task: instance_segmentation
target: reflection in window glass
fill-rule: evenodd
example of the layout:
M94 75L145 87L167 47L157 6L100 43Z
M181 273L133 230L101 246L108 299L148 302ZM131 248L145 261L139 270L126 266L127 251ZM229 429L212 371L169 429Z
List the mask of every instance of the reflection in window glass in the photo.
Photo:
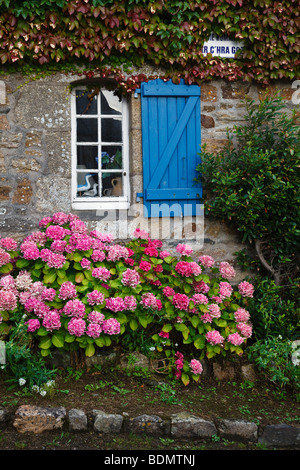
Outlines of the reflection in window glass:
M93 96L91 92L88 92L84 90L78 90L76 93L76 114L90 115L94 115L97 114L97 95Z
M98 120L95 118L78 118L77 121L77 142L97 142L98 140Z
M77 168L99 169L98 168L98 146L91 146L87 145L83 146L84 145L78 145L77 148Z
M120 98L115 95L110 91L106 90L102 90L101 93L101 114L110 115L114 114L121 115L122 111L122 103L120 99Z
M104 118L101 121L101 133L102 141L105 142L121 142L122 140L122 122L120 119L116 119Z

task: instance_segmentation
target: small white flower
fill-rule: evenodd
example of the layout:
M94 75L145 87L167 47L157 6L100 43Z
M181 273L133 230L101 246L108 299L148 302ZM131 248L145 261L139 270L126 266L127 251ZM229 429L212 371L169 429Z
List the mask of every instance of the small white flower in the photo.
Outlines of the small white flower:
M45 390L41 390L40 393L41 396L45 396L46 395L46 391Z
M39 392L39 387L37 385L33 385L32 387L32 391L37 392Z
M25 384L26 382L27 381L23 378L20 378L19 381L19 385L21 386Z

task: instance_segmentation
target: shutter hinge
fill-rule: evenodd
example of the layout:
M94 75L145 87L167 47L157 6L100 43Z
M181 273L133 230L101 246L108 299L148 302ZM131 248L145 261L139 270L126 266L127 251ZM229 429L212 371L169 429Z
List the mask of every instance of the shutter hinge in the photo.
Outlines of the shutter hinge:
M140 198L145 196L144 195L143 193L137 193L136 196L136 202L140 202Z

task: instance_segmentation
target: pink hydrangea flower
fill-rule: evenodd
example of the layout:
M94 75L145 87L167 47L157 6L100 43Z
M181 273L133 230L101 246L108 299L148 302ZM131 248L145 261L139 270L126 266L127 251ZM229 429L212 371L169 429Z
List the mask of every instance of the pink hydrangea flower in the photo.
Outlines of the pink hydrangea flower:
M201 293L205 294L209 292L210 288L208 284L206 284L202 279L201 281L193 283L194 291L197 293Z
M159 257L162 259L166 258L172 255L171 254L171 253L165 250L164 250L160 252Z
M2 290L0 293L0 310L5 311L5 310L12 311L16 309L17 307L17 298L16 294L12 291L8 290L9 291Z
M42 292L41 297L42 299L46 301L53 301L56 295L56 290L53 288L47 288Z
M24 305L25 310L30 313L31 311L32 313L38 304L38 299L34 297L30 296L26 301Z
M92 276L103 281L106 281L111 277L111 273L110 272L107 268L101 267L97 268L95 268L92 272Z
M237 346L241 345L244 341L244 338L242 337L237 333L235 333L228 335L227 340L227 341L236 346Z
M8 275L10 274L6 275L1 278L0 279L0 285L3 289L8 290L14 289L15 287L15 280L12 275Z
M215 261L211 256L205 255L201 255L203 256L200 256L198 261L206 268L209 268L213 266L215 262Z
M178 351L178 352L175 353L175 359L176 357L175 363L177 370L181 370L182 369L184 364L183 361L184 357L183 354Z
M54 224L60 225L62 226L68 223L69 219L68 215L62 212L57 212L52 215L52 220Z
M124 286L135 287L140 283L140 276L138 272L136 270L127 268L127 270L123 272L121 281Z
M92 252L91 259L95 262L102 262L105 258L105 254L102 250L98 249L94 249L93 254Z
M120 332L120 324L117 320L113 318L110 318L106 320L105 319L102 325L103 331L105 333L111 335L119 334Z
M67 242L64 240L54 240L51 245L51 250L57 253L63 253L66 247Z
M98 323L90 323L87 328L86 334L91 337L94 338L98 338L100 335L102 331L102 326Z
M12 238L11 237L8 237L0 239L0 247L4 249L5 250L9 251L13 251L17 250L17 246L18 246L17 242Z
M89 305L99 305L103 303L104 301L104 295L103 293L96 290L93 291L87 294L87 297Z
M146 272L150 271L152 266L150 265L152 264L146 261L141 261L139 265L139 269L141 269L141 270Z
M31 244L27 244L26 249L24 246L23 249L23 255L24 259L31 260L37 260L40 256L40 252L38 247L33 243L29 243Z
M185 294L175 293L177 294L174 294L172 302L174 306L180 310L184 310L187 311L189 307L189 303L190 301L189 297Z
M64 255L58 253L50 252L48 255L47 260L46 262L49 267L53 267L54 268L59 269L63 267L66 261L66 259Z
M141 239L148 240L149 238L149 233L144 230L143 230L139 228L138 228L134 231L133 236L133 237Z
M91 261L86 258L83 258L80 262L82 268L85 269L90 269L91 265Z
M175 290L172 288L168 286L166 286L163 290L163 292L166 297L170 297L174 295L175 294Z
M76 288L74 284L70 281L66 281L60 286L58 297L63 300L72 299L74 299L77 295Z
M234 269L229 263L224 261L225 262L221 262L219 266L219 270L221 274L222 277L226 279L234 279L234 278L236 274Z
M142 295L142 298L140 302L143 307L146 308L151 308L154 310L161 310L162 306L161 301L154 296L154 294L150 293L146 293Z
M37 299L37 302L33 310L35 315L39 317L40 318L44 318L45 315L50 311L50 307L47 305L41 300Z
M248 297L252 298L253 296L254 290L254 286L250 283L246 281L242 281L238 286L238 289L240 293L243 297Z
M113 235L111 234L102 233L96 230L94 230L90 232L90 236L94 237L103 242L104 243L111 243L114 239Z
M24 323L27 324L27 331L29 332L33 332L40 328L40 321L37 319L31 319Z
M125 296L124 298L124 302L126 310L134 311L135 310L137 306L137 302L134 296Z
M195 359L192 359L190 363L190 366L192 370L192 373L196 375L200 375L203 371L203 367L200 361Z
M219 344L223 344L224 340L223 336L216 330L210 330L212 331L208 331L205 336L207 340L210 344L216 345Z
M235 320L238 322L247 322L250 318L250 314L247 310L243 308L239 308L234 314Z
M240 333L244 338L250 338L252 335L252 326L243 322L238 322L236 326Z
M47 227L45 232L47 237L50 239L55 240L61 240L65 237L66 233L65 229L63 227L56 225L51 225Z
M224 300L225 298L229 298L231 295L233 291L233 289L231 285L227 282L222 282L221 280L219 287L219 294L220 298Z
M189 245L185 244L178 244L175 250L183 256L190 256L193 252L193 250Z
M80 251L87 251L91 249L93 244L93 239L90 237L84 234L85 235L79 234L81 235L77 238L76 245L76 249Z
M32 281L30 273L26 271L22 270L23 271L20 271L15 280L15 284L18 290L29 290L32 284Z
M106 257L108 261L116 261L122 259L127 259L129 255L128 256L128 251L126 247L117 244L109 247L108 248L107 256Z
M162 331L157 335L163 338L168 339L169 337L169 333L167 332Z
M88 230L85 223L82 220L78 219L73 219L69 224L70 229L74 232L81 233L86 233Z
M107 298L106 301L106 308L115 312L122 311L126 309L125 302L124 304L124 299L120 297L113 297L111 298Z
M211 315L209 313L205 313L200 317L203 323L211 323L213 319Z
M79 318L83 317L85 314L85 305L80 300L76 299L72 300L69 300L65 305L63 308L63 313L68 316L71 316Z
M211 304L208 306L209 312L209 314L214 318L219 318L221 316L221 312L220 307L216 304Z
M75 336L78 337L82 336L85 332L86 328L86 322L81 318L72 318L69 322L67 327L68 331L70 334Z
M55 330L59 330L61 327L60 315L58 311L54 310L52 310L48 312L44 316L42 325L49 331Z
M97 311L93 311L88 314L88 321L90 321L92 323L97 323L102 324L105 319L105 317L103 313Z
M196 305L201 304L207 304L208 302L208 298L203 294L194 294L191 299Z
M180 261L176 264L175 268L176 272L177 272L183 276L188 277L192 275L198 276L197 275L201 274L202 270L200 266L196 263L194 262Z
M151 247L146 247L144 251L144 254L149 256L152 257L156 257L158 256L158 252L156 248L149 246Z
M39 227L44 228L50 223L52 222L52 218L50 217L44 217L44 218L40 220L39 225Z

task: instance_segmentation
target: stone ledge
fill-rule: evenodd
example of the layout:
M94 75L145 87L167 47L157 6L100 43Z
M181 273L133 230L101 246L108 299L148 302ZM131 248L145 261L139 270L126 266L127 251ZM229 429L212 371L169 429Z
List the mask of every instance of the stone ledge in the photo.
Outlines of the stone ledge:
M0 430L7 429L12 426L17 432L40 434L46 431L56 431L66 429L70 432L92 432L107 434L132 433L150 435L155 437L168 436L179 439L185 438L190 439L211 439L214 435L246 443L261 444L267 447L275 447L300 449L300 427L283 424L268 425L261 428L253 422L229 419L205 420L198 416L183 412L162 418L145 414L130 418L127 413L122 414L109 414L102 410L92 410L88 412L78 409L72 409L68 411L63 407L54 408L22 405L13 413L0 408Z

